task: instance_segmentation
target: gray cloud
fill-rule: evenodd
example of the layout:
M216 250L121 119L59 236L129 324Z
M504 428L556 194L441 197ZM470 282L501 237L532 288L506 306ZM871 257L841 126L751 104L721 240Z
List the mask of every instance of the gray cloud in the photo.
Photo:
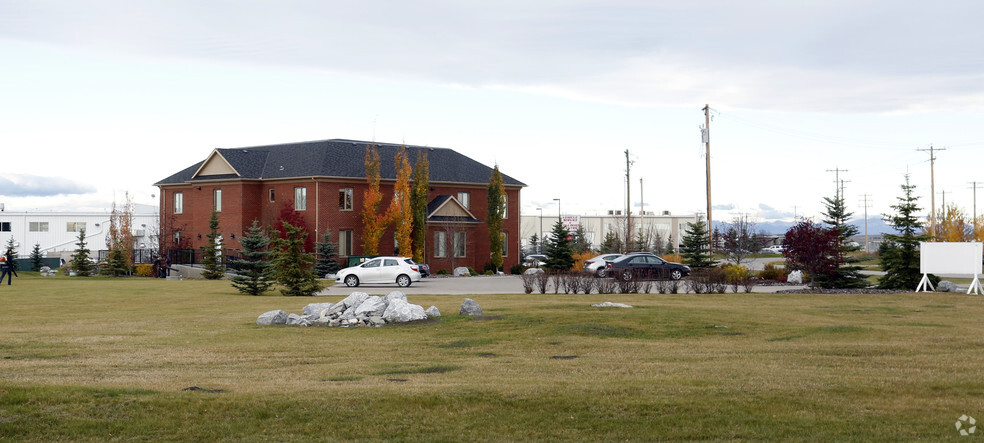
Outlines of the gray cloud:
M637 105L688 105L711 102L718 106L776 110L858 112L940 108L984 107L984 75L977 42L984 40L984 27L977 26L984 4L976 1L906 2L835 0L825 2L719 1L683 2L502 1L489 3L433 1L326 2L301 0L270 3L176 1L152 2L5 2L0 5L0 37L134 54L312 68L354 75L480 87L516 89L601 102Z
M85 194L95 192L95 188L91 185L83 184L62 178L15 174L8 174L0 177L0 196L17 197L43 197L59 195L70 195Z
M771 220L791 218L795 215L791 212L787 211L782 211L765 204L761 203L757 206L759 207L759 211L757 214L758 217L765 220Z

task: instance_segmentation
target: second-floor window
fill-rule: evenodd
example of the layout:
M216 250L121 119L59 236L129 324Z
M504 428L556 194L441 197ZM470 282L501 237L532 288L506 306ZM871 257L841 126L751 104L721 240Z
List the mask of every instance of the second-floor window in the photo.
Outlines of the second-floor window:
M67 222L66 228L67 232L79 232L86 229L86 222Z
M301 211L306 210L306 187L298 187L294 188L295 192L295 200L294 204L295 210Z
M339 191L339 210L348 211L353 209L353 188L340 188Z
M222 212L222 189L215 189L213 192L213 210L216 212Z
M29 232L49 232L49 222L29 222Z
M183 213L183 193L177 191L174 195L174 213L179 214Z
M466 209L470 209L470 193L468 192L459 192L457 195L457 199Z

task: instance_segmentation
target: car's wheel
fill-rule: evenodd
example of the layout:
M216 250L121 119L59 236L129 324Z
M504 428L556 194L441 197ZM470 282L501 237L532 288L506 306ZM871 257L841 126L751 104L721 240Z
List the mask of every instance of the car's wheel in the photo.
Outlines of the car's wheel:
M681 271L676 269L671 271L670 276L672 280L680 280L683 276Z
M633 272L629 269L627 269L622 272L621 276L624 281L631 281L633 278Z
M353 275L349 275L344 278L344 283L349 287L357 287L359 284L359 280L357 276Z
M409 276L401 274L397 277L396 282L399 287L408 287L410 286L412 281L411 280Z

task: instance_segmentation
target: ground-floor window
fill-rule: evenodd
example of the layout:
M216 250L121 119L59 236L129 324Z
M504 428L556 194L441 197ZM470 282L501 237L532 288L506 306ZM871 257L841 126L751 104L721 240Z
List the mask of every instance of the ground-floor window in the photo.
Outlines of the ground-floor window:
M433 247L434 253L434 257L438 258L442 258L447 256L446 243L446 233L443 231L436 231L434 234L434 243Z
M454 233L454 245L453 245L455 257L466 257L466 247L467 233L463 231L459 231Z
M352 249L353 231L351 230L339 230L339 255L344 256L348 256L353 255Z

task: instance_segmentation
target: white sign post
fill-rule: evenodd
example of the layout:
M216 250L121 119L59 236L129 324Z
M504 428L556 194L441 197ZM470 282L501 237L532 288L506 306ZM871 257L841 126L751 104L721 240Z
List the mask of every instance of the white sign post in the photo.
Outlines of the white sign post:
M984 259L984 243L978 242L921 242L920 247L920 271L924 274L915 292L924 292L935 291L928 278L928 274L954 274L973 275L973 280L966 294L972 293L979 295L982 288L979 277L982 273L982 259Z

